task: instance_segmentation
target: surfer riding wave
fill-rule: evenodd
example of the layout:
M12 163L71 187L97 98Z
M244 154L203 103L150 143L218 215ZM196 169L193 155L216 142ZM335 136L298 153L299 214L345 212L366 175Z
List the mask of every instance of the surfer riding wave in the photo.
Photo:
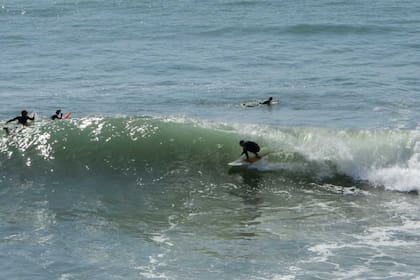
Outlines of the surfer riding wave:
M261 157L257 154L260 150L260 148L258 144L254 142L250 141L248 141L240 140L239 145L243 147L243 151L241 155L245 154L247 160L249 160L249 156L248 152L250 152L254 154L256 158L260 158Z

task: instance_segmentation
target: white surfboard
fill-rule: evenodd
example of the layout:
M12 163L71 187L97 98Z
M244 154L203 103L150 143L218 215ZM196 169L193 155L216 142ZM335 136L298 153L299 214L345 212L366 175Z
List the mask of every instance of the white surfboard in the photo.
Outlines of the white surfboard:
M255 107L260 106L260 103L257 101L252 101L254 102L250 102L242 103L241 106L244 107Z
M242 158L242 157L232 162L229 162L228 164L229 166L238 167L245 166L249 166L258 162L262 160L263 159L267 159L265 158L269 155L267 154L264 155L258 158L254 157L247 160L248 159Z
M251 163L241 158L236 160L232 162L229 162L228 165L230 166L236 167L247 166L251 164Z

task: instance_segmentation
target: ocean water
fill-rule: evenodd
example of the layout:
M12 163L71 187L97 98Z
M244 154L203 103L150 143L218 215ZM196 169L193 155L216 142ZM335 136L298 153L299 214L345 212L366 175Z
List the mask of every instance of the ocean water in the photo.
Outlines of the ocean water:
M356 1L226 0L203 1L87 0L0 1L0 119L3 123L25 109L36 115L36 121L26 128L11 126L11 135L1 134L0 145L0 279L259 279L287 280L296 279L419 279L420 237L420 116L418 112L420 85L420 1ZM269 157L248 168L231 168L226 164L240 157L240 139L256 140ZM59 108L73 113L69 120L50 121L49 117ZM271 96L280 103L270 106L245 107L243 103L261 101Z

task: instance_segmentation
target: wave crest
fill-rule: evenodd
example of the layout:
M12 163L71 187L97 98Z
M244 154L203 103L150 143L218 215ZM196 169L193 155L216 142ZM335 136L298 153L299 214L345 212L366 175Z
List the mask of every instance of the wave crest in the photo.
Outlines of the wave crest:
M239 157L241 150L238 144L239 139L250 139L258 142L263 147L263 151L270 152L268 164L259 167L261 171L277 172L278 176L291 176L297 180L304 178L314 181L327 178L335 178L342 182L344 176L357 180L366 180L375 185L398 191L420 191L420 133L416 131L382 130L336 130L309 128L277 128L238 124L219 124L181 119L163 119L144 117L127 118L123 117L103 118L91 117L66 121L49 121L39 122L32 127L19 130L8 137L3 137L0 143L1 172L30 172L34 174L48 174L76 176L117 173L141 174L150 170L170 170L182 166L188 169L198 168L210 172L223 172L228 170L227 163Z

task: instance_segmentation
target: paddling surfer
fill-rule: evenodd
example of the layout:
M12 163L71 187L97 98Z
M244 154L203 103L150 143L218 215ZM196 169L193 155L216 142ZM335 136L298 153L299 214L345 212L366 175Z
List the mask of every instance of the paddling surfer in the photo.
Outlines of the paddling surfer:
M18 124L20 124L24 126L27 126L28 122L28 120L34 121L35 120L35 116L31 117L28 116L28 112L26 110L22 110L21 112L21 116L18 116L14 118L7 121L6 124L17 120L18 122ZM5 130L8 135L9 133L9 128L7 127L2 128Z
M52 121L53 120L58 119L62 119L63 117L63 112L62 114L60 109L58 110L57 110L55 114L51 116Z
M30 120L35 121L35 117L30 117L28 116L28 112L26 110L22 110L21 112L21 116L18 116L14 118L7 121L6 124L17 120L20 125L26 126L29 119Z
M270 106L272 104L273 98L274 97L270 97L265 101L259 103L262 105L266 105Z

